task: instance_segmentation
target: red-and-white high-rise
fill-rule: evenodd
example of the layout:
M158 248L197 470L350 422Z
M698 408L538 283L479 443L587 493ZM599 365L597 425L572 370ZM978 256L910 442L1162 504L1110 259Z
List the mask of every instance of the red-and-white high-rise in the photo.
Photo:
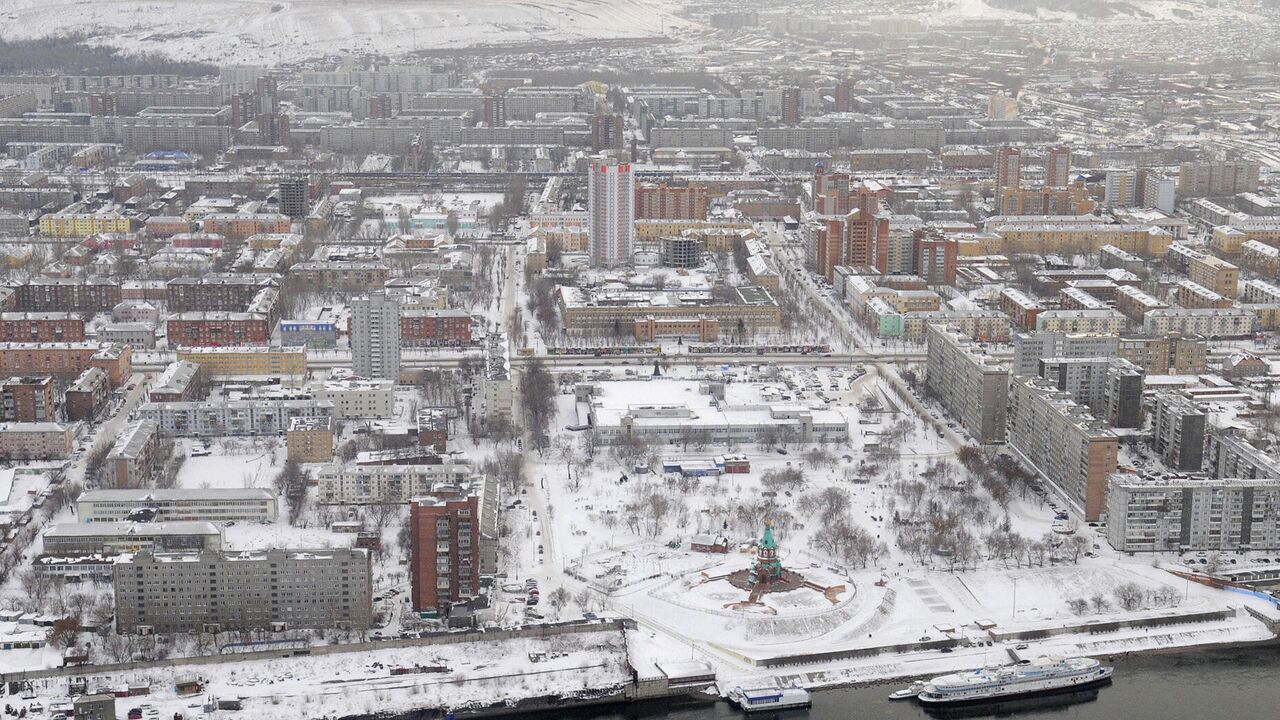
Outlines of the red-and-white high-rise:
M634 175L630 163L618 163L607 160L593 162L588 177L588 248L592 265L599 267L613 267L630 264L635 246L635 192Z

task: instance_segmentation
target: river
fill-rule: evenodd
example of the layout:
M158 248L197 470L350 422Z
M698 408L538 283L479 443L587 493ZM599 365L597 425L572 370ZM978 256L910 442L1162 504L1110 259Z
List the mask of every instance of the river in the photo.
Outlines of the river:
M961 717L985 717L1052 718L1059 720L1255 720L1280 717L1280 645L1272 644L1244 647L1129 656L1106 661L1117 668L1113 685L1078 695L1051 696L1025 701L1026 706L978 706L965 709ZM912 701L889 701L886 695L906 683L814 691L811 710L752 714L752 718L787 720L887 720L940 717L927 712ZM560 714L578 720L704 720L748 717L722 701L713 705L670 707L650 704L606 711Z

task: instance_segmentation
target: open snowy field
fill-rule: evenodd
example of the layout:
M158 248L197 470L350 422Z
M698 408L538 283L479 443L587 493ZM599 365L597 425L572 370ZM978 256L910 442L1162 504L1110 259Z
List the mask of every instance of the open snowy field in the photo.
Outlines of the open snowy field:
M36 0L10 0L0 7L0 35L10 38L28 38L79 32L89 33L96 42L125 49L158 52L177 58L226 64L248 64L285 62L328 55L366 52L393 55L420 50L529 42L652 37L682 21L665 14L660 0L562 0L558 2L501 0L256 0Z

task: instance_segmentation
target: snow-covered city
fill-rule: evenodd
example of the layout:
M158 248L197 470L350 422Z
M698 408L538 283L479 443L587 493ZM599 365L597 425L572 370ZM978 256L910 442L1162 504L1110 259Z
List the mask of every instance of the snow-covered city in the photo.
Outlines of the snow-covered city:
M672 0L386 0L12 0L0 6L0 704L22 720L408 720L500 716L557 718L956 717L1200 718L1230 704L1262 717L1274 712L1280 604L1280 192L1280 8L1262 0L952 0L754 3Z

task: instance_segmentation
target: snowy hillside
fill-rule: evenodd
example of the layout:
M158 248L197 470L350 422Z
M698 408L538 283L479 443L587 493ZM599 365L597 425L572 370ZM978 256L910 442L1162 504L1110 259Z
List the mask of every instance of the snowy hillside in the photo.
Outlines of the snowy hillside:
M28 38L79 32L91 34L95 42L128 49L155 51L190 60L235 63L283 62L335 53L376 52L394 54L426 49L555 40L580 40L656 36L679 20L666 14L660 0L216 0L10 0L0 7L0 35L9 38Z

